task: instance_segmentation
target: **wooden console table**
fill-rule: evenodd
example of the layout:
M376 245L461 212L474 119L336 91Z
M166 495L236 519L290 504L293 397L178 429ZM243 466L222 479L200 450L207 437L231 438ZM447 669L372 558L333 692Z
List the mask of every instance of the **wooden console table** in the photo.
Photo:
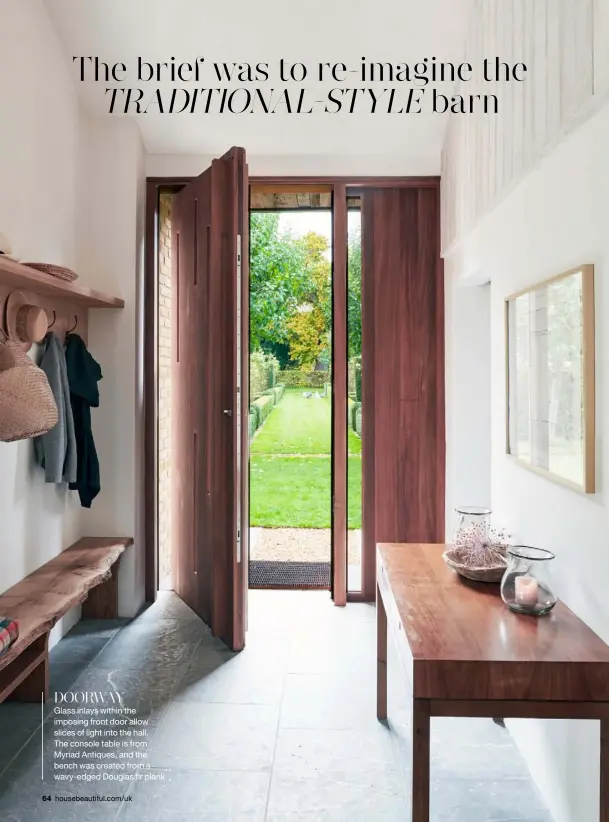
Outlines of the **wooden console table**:
M387 718L387 630L390 625L409 680L413 706L412 822L429 822L430 718L436 716L583 719L601 720L600 764L600 822L609 822L609 647L560 601L547 617L537 618L513 614L500 599L499 586L465 582L441 560L445 545L403 544L391 543L377 545L377 717Z

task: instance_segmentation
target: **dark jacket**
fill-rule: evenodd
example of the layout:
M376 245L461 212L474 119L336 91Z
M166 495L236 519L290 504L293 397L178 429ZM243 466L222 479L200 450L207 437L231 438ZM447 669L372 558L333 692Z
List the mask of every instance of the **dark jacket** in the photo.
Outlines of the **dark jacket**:
M73 490L78 490L81 503L84 508L90 508L93 500L101 490L100 482L99 463L92 434L91 419L91 407L99 407L99 392L97 382L102 379L101 368L88 351L83 340L77 334L71 334L66 337L66 347L65 351L67 370L77 449L77 480L68 487Z

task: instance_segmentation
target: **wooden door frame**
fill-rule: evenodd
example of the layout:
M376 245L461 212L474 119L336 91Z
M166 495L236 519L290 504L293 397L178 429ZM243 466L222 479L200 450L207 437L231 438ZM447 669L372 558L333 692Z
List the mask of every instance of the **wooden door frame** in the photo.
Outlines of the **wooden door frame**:
M146 207L144 295L144 451L142 484L144 496L145 592L147 602L154 602L158 591L158 524L157 520L158 470L157 447L158 408L157 379L158 337L157 320L158 246L158 217L160 192L177 192L196 177L152 177L146 178ZM346 228L346 200L343 196L348 188L440 188L440 178L436 176L412 177L251 175L249 184L282 184L291 185L330 184L333 189L333 202L337 201L337 195L344 199L345 209L333 210L333 236L342 236ZM332 485L335 502L343 505L343 512L336 526L340 527L339 538L335 549L344 568L344 584L346 588L347 556L347 448L346 392L344 397L333 390L333 437L335 442L344 442L345 447L339 448L333 471ZM333 368L333 381L338 375L338 388L346 388L347 319L346 314L346 254L339 256L333 279L333 300L336 310L332 354L345 362L337 369ZM368 551L366 556L362 555L362 591L347 593L347 602L375 601L375 553ZM373 487L374 463L363 458L363 489ZM444 407L444 384L443 378L438 380L438 390L441 394L441 407ZM438 257L440 268L438 274L442 277L442 262L440 256L440 234L438 229ZM362 498L362 505L374 505L374 501ZM335 604L345 604L339 596Z

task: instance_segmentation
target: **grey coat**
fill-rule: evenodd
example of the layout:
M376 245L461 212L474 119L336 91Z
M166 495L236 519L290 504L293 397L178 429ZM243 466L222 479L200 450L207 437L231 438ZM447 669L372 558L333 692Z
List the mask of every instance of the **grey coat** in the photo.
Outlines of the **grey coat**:
M43 355L39 366L46 374L55 399L58 411L58 421L54 428L34 440L36 460L45 470L45 482L52 483L75 482L77 473L77 456L74 423L70 397L65 355L63 345L55 334L50 331L45 338L43 345Z

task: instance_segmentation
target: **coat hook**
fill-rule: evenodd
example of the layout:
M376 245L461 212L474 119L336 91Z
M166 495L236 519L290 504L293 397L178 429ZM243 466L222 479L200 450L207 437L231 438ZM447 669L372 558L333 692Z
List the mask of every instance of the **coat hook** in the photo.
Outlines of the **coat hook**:
M48 325L48 329L46 330L50 330L53 326L55 323L57 316L56 318L56 313L54 309L53 312L53 318L52 322Z
M78 318L76 314L75 316L75 322L73 327L66 332L67 334L71 334L76 328L78 324Z

